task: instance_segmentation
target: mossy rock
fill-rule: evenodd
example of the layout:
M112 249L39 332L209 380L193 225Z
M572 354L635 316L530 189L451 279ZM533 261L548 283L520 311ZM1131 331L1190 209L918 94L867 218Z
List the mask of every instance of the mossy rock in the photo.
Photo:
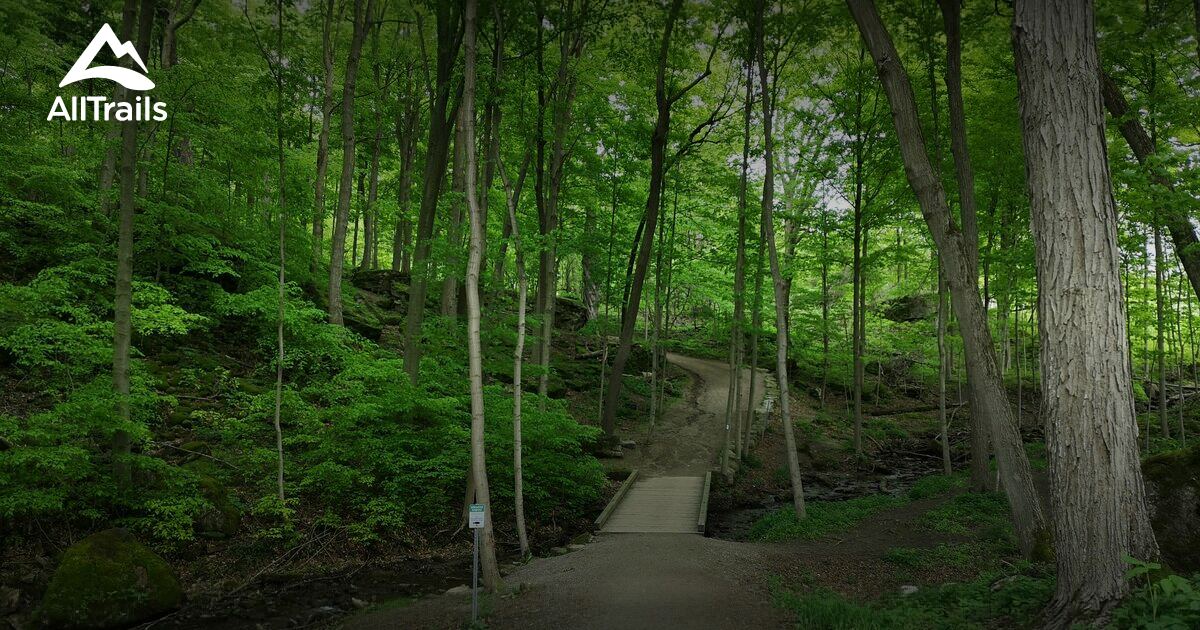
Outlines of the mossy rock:
M67 549L49 584L36 616L43 626L54 628L114 628L127 626L157 617L178 607L182 600L182 589L170 566L159 556L140 543L125 529L109 529L89 536Z
M1148 458L1142 463L1142 468L1147 499L1151 514L1151 522L1165 562L1177 572L1186 573L1200 570L1200 448L1193 448L1164 453Z
M231 499L227 488L213 476L214 468L209 461L198 460L185 464L184 467L198 474L198 486L202 495L212 506L204 510L196 520L196 532L205 538L227 538L236 534L240 527L242 512Z

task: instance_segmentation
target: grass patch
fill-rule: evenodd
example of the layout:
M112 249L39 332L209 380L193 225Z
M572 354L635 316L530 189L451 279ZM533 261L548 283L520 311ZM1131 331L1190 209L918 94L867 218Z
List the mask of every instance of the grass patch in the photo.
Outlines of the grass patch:
M772 513L759 520L751 528L747 538L760 541L813 540L851 527L872 514L908 503L906 498L887 495L871 495L843 501L813 502L807 505L807 518L798 521L793 510L783 509Z
M958 495L923 514L920 518L922 524L938 532L957 534L966 534L974 530L992 527L1005 527L1009 526L1007 500L1003 494L996 492L966 493Z
M986 572L970 582L949 584L923 589L909 596L887 595L871 603L857 603L832 592L822 590L800 593L775 589L776 604L796 614L796 627L815 630L864 630L880 628L920 630L1028 626L1053 593L1054 581L1046 568L1027 564L1014 573Z
M981 545L969 543L965 544L946 544L942 543L935 547L923 548L899 547L889 549L883 556L885 561L903 567L915 569L931 569L941 567L963 568L977 564L990 555L989 551Z
M918 500L945 495L954 490L965 487L965 477L960 474L948 475L937 474L924 477L918 480L908 492L909 499Z

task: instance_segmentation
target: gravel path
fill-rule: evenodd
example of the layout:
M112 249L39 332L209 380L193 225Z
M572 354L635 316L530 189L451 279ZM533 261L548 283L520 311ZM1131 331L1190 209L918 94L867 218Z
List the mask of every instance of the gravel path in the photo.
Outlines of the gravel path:
M536 559L505 577L507 587L519 593L492 598L486 604L488 628L509 629L709 629L782 628L790 626L785 616L771 604L765 577L777 571L781 559L779 547L732 542L686 534L604 534L578 550L562 556ZM671 355L667 359L695 375L687 397L670 408L652 434L639 436L640 447L630 454L631 465L650 475L702 474L713 467L724 439L724 407L729 380L727 367L721 362ZM380 610L350 619L343 627L361 629L406 628L460 628L470 615L470 594L445 594L392 610Z

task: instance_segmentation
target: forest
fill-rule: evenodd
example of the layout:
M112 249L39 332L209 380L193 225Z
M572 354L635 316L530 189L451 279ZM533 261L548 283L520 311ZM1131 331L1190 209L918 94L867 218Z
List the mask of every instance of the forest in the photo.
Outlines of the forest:
M1129 628L1200 628L1200 64L1199 0L0 0L0 490L0 628Z

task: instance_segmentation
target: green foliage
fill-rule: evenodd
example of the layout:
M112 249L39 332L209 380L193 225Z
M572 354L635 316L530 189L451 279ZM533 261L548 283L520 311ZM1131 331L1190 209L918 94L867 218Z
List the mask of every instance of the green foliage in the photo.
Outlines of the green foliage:
M813 540L850 528L862 520L880 511L900 506L908 501L904 498L885 495L870 495L842 501L814 501L806 505L807 516L802 520L797 519L794 511L788 508L772 512L752 525L748 535L748 539L760 541Z
M870 603L856 603L830 591L794 592L776 589L776 602L796 615L797 627L818 630L869 630L884 628L902 630L957 629L978 629L998 627L1025 627L1031 623L1039 610L1048 602L1055 582L1040 567L1029 566L1015 573L985 572L970 582L923 588L908 596L889 595Z
M943 495L966 486L966 480L960 473L953 475L929 475L918 480L908 492L909 499L919 500Z
M900 566L917 569L929 569L944 566L959 568L977 566L987 558L987 552L983 547L977 544L950 544L940 543L934 547L915 548L911 547L897 547L889 549L883 556L886 561Z
M1194 628L1200 625L1200 573L1189 578L1173 574L1163 575L1163 567L1159 564L1126 557L1125 561L1131 565L1126 575L1134 587L1133 592L1112 615L1112 622L1115 627L1162 630Z

